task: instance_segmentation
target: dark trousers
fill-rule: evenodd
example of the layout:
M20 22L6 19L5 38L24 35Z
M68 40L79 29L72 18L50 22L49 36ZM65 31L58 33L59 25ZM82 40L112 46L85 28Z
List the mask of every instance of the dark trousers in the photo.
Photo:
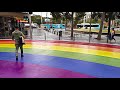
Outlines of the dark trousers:
M20 46L21 54L22 56L23 54L23 43L22 45L18 44L15 44L16 50L16 56L18 56L18 51Z

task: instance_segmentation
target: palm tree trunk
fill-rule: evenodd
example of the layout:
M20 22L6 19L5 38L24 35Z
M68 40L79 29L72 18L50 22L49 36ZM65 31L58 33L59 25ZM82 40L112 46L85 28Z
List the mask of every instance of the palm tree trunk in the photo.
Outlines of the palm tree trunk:
M97 39L100 40L101 40L102 31L103 27L103 23L105 19L105 12L103 12L102 15L101 23L100 28Z
M73 39L73 16L74 12L72 12L72 17L71 22L72 20L71 32L71 39Z

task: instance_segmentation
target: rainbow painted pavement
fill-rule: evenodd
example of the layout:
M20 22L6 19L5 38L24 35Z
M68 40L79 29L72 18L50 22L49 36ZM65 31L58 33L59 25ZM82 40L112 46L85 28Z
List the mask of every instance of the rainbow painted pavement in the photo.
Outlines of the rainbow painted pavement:
M25 57L21 58L19 53L19 60L20 61L16 62L15 57L15 50L14 41L8 40L0 40L0 78L120 78L120 46L115 45L101 44L86 43L81 42L61 41L34 41L26 40L26 45L24 45L24 56Z

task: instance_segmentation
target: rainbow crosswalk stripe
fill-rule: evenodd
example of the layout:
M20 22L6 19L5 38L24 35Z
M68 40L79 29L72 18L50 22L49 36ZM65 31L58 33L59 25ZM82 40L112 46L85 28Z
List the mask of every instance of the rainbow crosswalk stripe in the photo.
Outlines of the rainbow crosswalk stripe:
M24 45L24 56L25 56L21 61L22 61L22 67L24 64L24 67L20 69L21 71L20 73L19 70L18 70L14 72L13 65L18 66L18 65L19 63L21 65L20 61L17 65L15 61L15 49L14 42L10 40L0 40L0 64L4 64L1 66L0 73L0 77L16 77L20 78L21 77L25 77L54 78L119 78L120 76L120 46L115 45L101 44L86 43L81 42L61 41L36 41L26 40L26 45ZM10 68L11 66L11 70ZM2 75L1 73L2 71ZM4 75L3 73L4 71Z

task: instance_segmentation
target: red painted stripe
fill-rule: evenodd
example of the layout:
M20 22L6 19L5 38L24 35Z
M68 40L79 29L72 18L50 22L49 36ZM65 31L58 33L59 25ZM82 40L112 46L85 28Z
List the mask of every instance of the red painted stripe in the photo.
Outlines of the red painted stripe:
M51 40L53 41L45 40L47 41L43 40L26 40L26 43L39 42L43 42L54 43L58 43L71 44L84 45L95 46L106 47L115 48L119 49L120 47L120 46L116 45L104 44L91 43L83 42L79 42L65 41L55 41ZM14 41L8 40L0 40L0 44L5 43L3 44L7 43L11 43L9 42L14 43Z
M52 46L54 45L59 46L75 47L78 48L86 48L93 49L106 51L115 52L120 52L120 49L119 48L111 47L113 48L109 47L104 47L96 46L92 45L94 46L90 45L86 45L84 44L85 45L81 44L76 44L62 43L57 43L52 41L52 43L48 41L47 42L47 46L48 44ZM1 44L14 44L14 41L4 41L0 43ZM39 45L44 44L44 46L46 42L44 41L40 41L42 42L38 41L32 41L34 42L39 42L37 44L41 44ZM29 40L26 40L26 44L30 44L33 42Z

